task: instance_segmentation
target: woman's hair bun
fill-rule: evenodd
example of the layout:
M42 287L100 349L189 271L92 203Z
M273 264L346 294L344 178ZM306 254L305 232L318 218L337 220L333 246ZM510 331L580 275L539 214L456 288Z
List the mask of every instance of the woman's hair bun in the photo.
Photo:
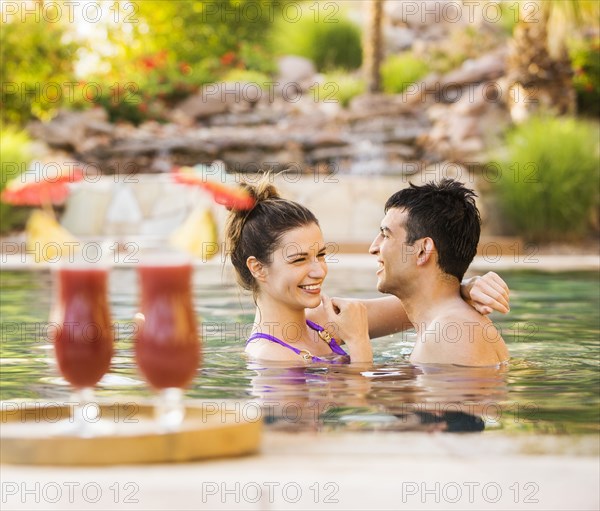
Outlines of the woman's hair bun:
M271 199L277 199L281 198L279 193L276 188L272 183L272 178L270 174L265 174L256 184L252 184L245 182L241 184L242 188L248 191L257 203Z

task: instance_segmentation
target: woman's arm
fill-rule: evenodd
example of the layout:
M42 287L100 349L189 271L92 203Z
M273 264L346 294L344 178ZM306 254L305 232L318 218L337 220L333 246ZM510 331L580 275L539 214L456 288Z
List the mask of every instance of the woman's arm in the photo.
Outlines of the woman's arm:
M371 363L373 359L372 349L368 329L368 320L366 306L359 301L351 300L347 300L336 298L330 299L326 295L322 295L322 306L329 320L327 324L335 323L337 330L337 339L345 341L350 357L351 363Z
M489 272L480 277L478 276L463 280L461 284L461 295L464 300L481 314L485 315L489 314L494 310L505 314L510 311L509 304L509 288L502 278L494 272Z

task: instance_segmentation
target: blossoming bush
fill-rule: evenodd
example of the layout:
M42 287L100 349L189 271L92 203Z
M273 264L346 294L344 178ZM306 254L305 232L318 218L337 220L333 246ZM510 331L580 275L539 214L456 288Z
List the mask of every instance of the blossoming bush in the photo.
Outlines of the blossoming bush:
M216 2L160 2L160 10L155 2L137 1L135 13L140 22L129 27L119 26L113 28L110 38L116 50L106 61L110 70L90 78L99 84L102 95L92 101L108 109L112 121L123 120L138 123L148 119L165 120L171 107L187 96L196 92L205 84L222 79L234 71L244 71L268 74L274 71L274 60L265 43L272 23L280 9L291 0L285 0L274 3L269 0L220 0Z

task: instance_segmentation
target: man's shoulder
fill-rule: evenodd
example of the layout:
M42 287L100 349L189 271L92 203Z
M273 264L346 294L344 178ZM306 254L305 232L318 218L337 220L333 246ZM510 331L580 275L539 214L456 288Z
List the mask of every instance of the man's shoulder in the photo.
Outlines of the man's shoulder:
M437 316L428 326L421 336L421 346L414 361L424 363L443 363L470 366L493 365L502 360L506 351L502 337L491 321L486 317L481 315L469 307L469 310L452 308Z

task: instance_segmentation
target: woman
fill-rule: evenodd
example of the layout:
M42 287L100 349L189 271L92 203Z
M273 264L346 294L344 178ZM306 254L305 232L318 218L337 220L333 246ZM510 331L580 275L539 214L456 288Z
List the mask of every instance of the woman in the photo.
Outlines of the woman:
M362 303L349 303L341 320L345 323L337 333L346 343L347 351L340 347L335 339L330 339L320 326L306 319L305 309L314 309L328 299L321 294L321 286L327 273L325 244L316 217L302 205L281 198L266 177L256 186L244 185L257 202L250 212L232 210L229 215L226 228L227 250L237 274L239 285L252 292L257 306L253 330L245 351L253 358L284 361L296 360L346 362L349 356L352 362L371 362L372 353L368 332L366 308Z
M374 337L412 327L400 302L395 296L365 301L330 299L320 291L327 272L325 243L316 217L304 206L282 198L266 176L257 186L242 184L257 202L250 212L232 210L227 218L226 231L227 250L242 288L252 291L256 307L254 326L245 350L251 358L276 361L339 362L367 363L372 361L372 351L369 333ZM507 290L503 281L494 274L483 279L469 281L461 291L472 297L479 296L478 310L486 313L489 306L502 311L507 309ZM314 320L326 321L335 316L335 339ZM306 310L312 315L307 319ZM339 345L345 342L345 349Z

